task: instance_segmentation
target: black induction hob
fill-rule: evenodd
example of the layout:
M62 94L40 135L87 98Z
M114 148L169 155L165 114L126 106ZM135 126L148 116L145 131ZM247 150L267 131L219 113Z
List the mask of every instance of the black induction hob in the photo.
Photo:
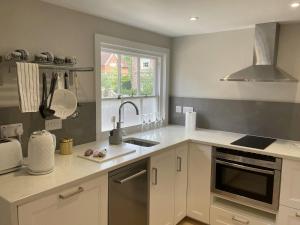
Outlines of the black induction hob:
M270 138L261 137L255 136L247 135L231 143L231 145L235 145L240 146L254 148L263 150L276 141L276 139Z

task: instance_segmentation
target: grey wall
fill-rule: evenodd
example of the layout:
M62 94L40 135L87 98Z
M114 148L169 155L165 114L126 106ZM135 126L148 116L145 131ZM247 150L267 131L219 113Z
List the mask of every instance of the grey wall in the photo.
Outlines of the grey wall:
M171 44L171 39L165 36L100 18L88 15L35 0L0 0L0 26L1 30L0 43L0 55L4 55L16 49L20 48L29 50L32 56L43 51L50 51L57 55L70 56L77 56L79 66L94 66L94 37L95 33L103 34L129 40L157 46L169 48ZM94 73L79 73L79 100L84 103L80 109L81 113L79 118L74 120L70 119L63 121L63 129L53 132L58 138L65 137L73 137L75 144L80 144L96 140L96 129L95 82ZM15 69L8 73L8 67L0 63L0 85L0 105L0 125L14 123L23 123L25 132L23 138L23 149L26 156L27 143L29 136L33 131L44 129L44 120L42 120L38 113L31 113L21 114L17 107L18 103L17 83Z
M79 66L94 66L94 37L95 33L103 34L125 39L168 48L171 44L171 39L167 37L151 32L85 14L56 6L35 0L0 0L0 26L1 30L0 45L0 55L4 55L9 52L15 49L22 48L29 50L32 55L44 51L51 51L57 55L70 56L76 56L79 62ZM18 102L16 90L16 78L15 73L7 74L7 68L0 68L0 79L4 79L4 85L0 87L0 107L11 106L16 106ZM94 73L85 73L79 77L80 89L80 101L95 101Z
M184 125L185 121L185 115L181 113L175 113L175 106L192 106L197 113L197 127L211 129L234 132L284 139L295 140L300 141L300 104L284 102L254 101L245 100L213 99L192 98L176 97L171 97L169 102L170 106L170 116L169 114L170 123L175 124Z
M78 118L72 119L63 120L63 129L51 131L51 133L55 134L57 138L57 143L62 138L69 137L73 138L75 145L91 142L96 140L96 106L95 102L80 103L79 111L80 113ZM45 129L45 120L41 118L40 113L21 113L18 107L7 107L5 108L0 108L0 126L2 125L14 123L23 123L24 133L22 137L22 146L23 152L26 157L27 154L27 146L29 137L31 133L35 131Z
M200 35L196 35L176 38L173 41L172 55L171 92L171 96L182 97L207 98L220 99L254 100L286 102L300 102L300 83L272 83L234 82L224 82L218 81L224 76L235 72L252 64L254 35L254 29L246 29L244 30L239 30ZM282 24L280 32L278 62L279 67L288 72L300 80L300 23L296 24Z
M169 111L170 123L179 124L184 124L184 115L175 112L176 105L183 106L192 106L197 112L197 127L206 128L273 137L287 139L300 140L300 114L299 110L300 96L300 83L226 82L218 81L224 76L246 67L252 64L254 35L254 29L240 30L182 37L173 39L172 60L170 110ZM281 25L279 44L278 66L300 80L300 23Z

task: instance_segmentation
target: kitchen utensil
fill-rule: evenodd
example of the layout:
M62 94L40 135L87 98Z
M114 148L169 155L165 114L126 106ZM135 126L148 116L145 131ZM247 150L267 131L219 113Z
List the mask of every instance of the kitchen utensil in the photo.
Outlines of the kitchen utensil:
M59 118L64 119L65 119L70 116L76 111L77 105L77 99L73 92L67 89L60 88L56 90L55 91L53 97L53 103L51 109L55 111L54 115ZM64 78L65 83L64 88L68 87L68 75L66 72Z
M45 55L47 58L47 62L49 63L53 63L54 60L54 56L52 52L42 52L41 54Z
M42 118L46 118L46 116L44 112L44 111L47 106L47 98L46 100L47 96L47 77L46 73L43 73L42 76L42 82L43 86L42 93L42 99L40 107L39 106L39 111L42 117Z
M55 114L55 110L51 109L52 102L55 89L58 77L58 75L56 74L52 74L51 82L50 87L49 94L47 95L45 100L44 103L42 114L44 117L42 118L46 118L54 115ZM50 95L49 105L47 105L48 99ZM45 86L46 87L47 83ZM44 83L44 80L43 81ZM43 85L44 87L44 84Z
M64 64L65 62L65 57L61 56L54 56L54 63L57 64Z
M77 106L76 111L71 115L71 119L72 117L73 119L78 117L80 113L80 109L79 109L81 106L79 102L78 91L78 77L76 72L74 72L74 80L73 78L75 85L75 92L77 100Z
M65 62L66 64L75 65L77 62L77 58L73 56L69 56L65 57Z
M2 174L17 170L18 169L22 166L23 157L22 154L22 150L20 142L16 139L8 138L10 139L0 139L0 174Z
M72 154L73 143L73 139L71 138L64 138L60 140L60 154L64 155L68 155Z
M28 171L30 174L37 175L46 174L52 172L54 168L54 156L56 145L56 139L55 135L52 134L45 130L41 131L39 131L33 132L31 136L30 137L28 145Z
M69 76L67 72L65 72L64 77L64 87L65 89L69 89Z

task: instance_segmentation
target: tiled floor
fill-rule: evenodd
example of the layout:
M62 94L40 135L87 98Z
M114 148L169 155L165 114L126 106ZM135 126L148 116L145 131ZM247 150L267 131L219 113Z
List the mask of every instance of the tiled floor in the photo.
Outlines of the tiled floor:
M181 222L177 225L205 225L205 224L198 222L188 218L185 219Z

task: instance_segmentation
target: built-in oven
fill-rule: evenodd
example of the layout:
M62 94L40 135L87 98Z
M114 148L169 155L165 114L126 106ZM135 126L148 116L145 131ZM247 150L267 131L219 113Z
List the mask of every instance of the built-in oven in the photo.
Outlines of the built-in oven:
M224 148L214 147L213 151L212 170L212 192L238 202L247 204L274 211L278 210L279 205L280 185L281 175L282 159L271 156L264 155Z

